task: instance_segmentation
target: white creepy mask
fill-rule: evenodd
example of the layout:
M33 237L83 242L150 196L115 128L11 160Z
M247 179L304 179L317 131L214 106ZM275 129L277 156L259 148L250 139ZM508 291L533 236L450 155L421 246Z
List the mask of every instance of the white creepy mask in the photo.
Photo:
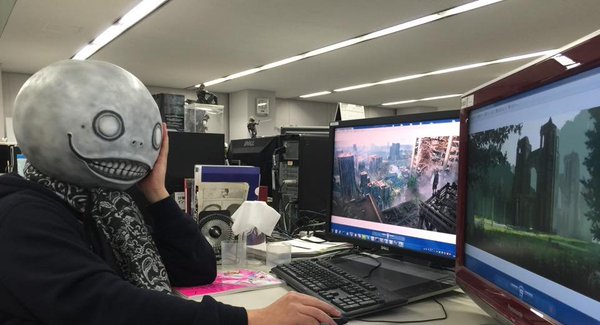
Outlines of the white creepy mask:
M101 187L112 189L125 190L143 178L153 166L158 156L162 138L161 117L155 101L140 80L124 69L106 62L65 60L47 66L30 77L20 90L15 101L14 130L18 145L31 164L44 173L59 180L88 188Z

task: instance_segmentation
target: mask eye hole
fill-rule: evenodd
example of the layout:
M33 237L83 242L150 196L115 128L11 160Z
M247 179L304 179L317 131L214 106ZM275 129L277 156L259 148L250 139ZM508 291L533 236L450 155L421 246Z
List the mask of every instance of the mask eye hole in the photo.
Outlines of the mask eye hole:
M97 114L93 122L94 130L97 135L106 140L110 141L115 140L121 136L124 132L124 124L122 119L120 115L115 112L106 110Z
M153 130L152 139L152 144L154 148L154 149L159 150L162 142L162 127L161 123L157 123L154 128Z

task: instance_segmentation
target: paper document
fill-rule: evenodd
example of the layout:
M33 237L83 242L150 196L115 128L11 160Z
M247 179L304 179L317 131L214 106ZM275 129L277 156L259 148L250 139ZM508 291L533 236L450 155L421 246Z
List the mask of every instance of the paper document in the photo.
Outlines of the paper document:
M326 241L322 242L313 242L301 239L291 239L293 240L281 241L290 245L292 257L303 257L314 256L340 250L349 249L353 247L352 243L342 242L330 242ZM266 256L266 243L262 243L257 245L251 245L247 246L247 253L258 257L262 257Z

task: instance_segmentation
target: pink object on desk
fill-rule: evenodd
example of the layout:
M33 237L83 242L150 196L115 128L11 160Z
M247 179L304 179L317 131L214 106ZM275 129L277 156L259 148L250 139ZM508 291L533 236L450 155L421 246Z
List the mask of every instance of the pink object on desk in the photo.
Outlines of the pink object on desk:
M270 274L265 272L245 269L239 269L241 270L219 272L215 281L211 284L199 286L174 288L175 291L186 298L198 297L206 295L213 295L253 290L265 288L279 285L284 282Z

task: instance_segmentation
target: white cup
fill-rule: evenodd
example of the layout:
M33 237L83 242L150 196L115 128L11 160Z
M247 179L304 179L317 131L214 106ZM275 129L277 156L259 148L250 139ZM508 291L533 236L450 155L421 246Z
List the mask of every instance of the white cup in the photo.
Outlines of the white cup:
M223 268L228 269L237 269L241 268L246 267L246 247L245 242L241 242L237 240L225 240L221 242L221 264Z
M286 243L278 242L270 242L272 243L267 243L266 248L266 265L271 268L278 265L289 263L291 262L291 245Z

